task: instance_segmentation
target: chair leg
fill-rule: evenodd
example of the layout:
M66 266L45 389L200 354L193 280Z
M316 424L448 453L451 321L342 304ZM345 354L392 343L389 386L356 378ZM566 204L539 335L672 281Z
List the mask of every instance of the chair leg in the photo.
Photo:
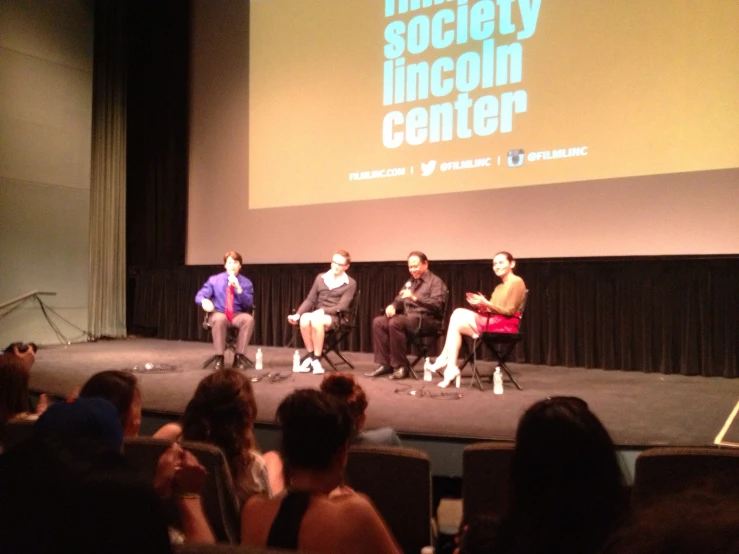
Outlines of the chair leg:
M330 351L334 353L343 361L337 363L336 365L348 365L354 371L355 367L352 362L351 362L336 348ZM333 367L335 371L338 371L333 363L326 356L326 358L329 363Z
M503 360L499 360L499 366L504 373L505 373L508 378L515 386L518 390L522 391L523 389L512 375L507 366Z
M479 373L477 365L477 359L476 355L478 348L479 344L477 339L475 339L470 353L465 360L460 369L466 366L469 361L473 362L472 363L472 379L470 384L470 388L477 386L481 392L485 390L482 384Z
M331 351L326 351L321 355L321 359L322 359L327 362L330 367L330 369L334 371L334 372L338 372L339 371L336 365L330 358L328 355ZM343 359L343 356L339 356L342 357Z
M205 363L203 364L202 369L205 369L216 361L219 356L216 354L207 359Z

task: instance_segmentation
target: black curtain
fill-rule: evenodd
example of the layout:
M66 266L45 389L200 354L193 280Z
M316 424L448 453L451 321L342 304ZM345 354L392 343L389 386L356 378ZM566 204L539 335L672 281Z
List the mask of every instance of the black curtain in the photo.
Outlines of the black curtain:
M522 329L526 337L518 353L518 361L537 364L712 376L737 377L737 337L739 329L734 307L739 305L739 258L659 258L519 260L518 272L525 280L530 292ZM130 308L134 333L172 340L208 340L201 325L203 313L194 302L194 295L210 274L223 270L221 266L194 266L167 269L137 268L128 272L136 293ZM329 269L327 264L245 266L241 272L254 282L257 311L254 343L282 346L291 339L292 330L285 317L299 305L317 273ZM358 325L347 346L349 350L371 352L371 322L409 278L404 262L353 263L349 271L361 291ZM464 295L468 290L489 293L495 285L490 260L455 262L432 262L431 268L449 285L451 308L465 307Z
M518 361L539 364L713 376L737 377L738 367L736 307L739 303L739 256L727 257L681 257L520 260L518 271L531 291L523 325L525 340L518 353ZM128 273L127 326L130 332L174 340L207 340L201 325L203 315L192 299L208 275L223 269L219 266L184 267L186 242L189 21L190 3L179 0L130 1L129 28L127 250ZM254 282L257 308L254 343L283 346L293 333L285 318L301 301L317 272L328 269L328 261L324 264L246 266L242 272ZM398 291L408 277L404 261L386 263L354 263L350 270L362 291L357 330L350 339L349 350L371 351L371 320ZM451 288L451 308L463 306L465 291L490 292L494 285L489 260L454 262L432 261L432 268Z
M127 263L129 267L175 267L185 264L187 208L189 82L189 33L190 3L182 0L128 0L128 41L129 55L127 163Z

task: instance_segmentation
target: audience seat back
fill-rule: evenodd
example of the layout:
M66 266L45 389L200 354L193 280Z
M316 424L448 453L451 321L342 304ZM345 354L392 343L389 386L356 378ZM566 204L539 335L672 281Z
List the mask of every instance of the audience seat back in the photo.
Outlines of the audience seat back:
M238 544L240 540L240 505L233 482L229 466L222 451L217 447L207 443L185 441L182 446L193 453L208 472L202 495L204 510L217 541ZM153 480L158 459L170 445L170 441L146 437L126 439L124 450L126 457L148 478ZM173 524L180 526L174 504L168 505L168 516Z
M506 510L511 492L510 470L515 446L514 442L482 442L467 446L463 452L463 520L467 521L484 514L493 514L500 515Z
M660 447L646 450L637 457L631 499L632 505L636 508L648 504L664 495L679 492L689 487L698 486L710 480L720 480L724 475L728 477L739 475L739 449L708 447Z
M424 546L432 545L431 519L431 478L430 459L426 453L412 448L373 445L350 446L346 474L346 484L370 498L390 528L402 551L410 553L419 553Z

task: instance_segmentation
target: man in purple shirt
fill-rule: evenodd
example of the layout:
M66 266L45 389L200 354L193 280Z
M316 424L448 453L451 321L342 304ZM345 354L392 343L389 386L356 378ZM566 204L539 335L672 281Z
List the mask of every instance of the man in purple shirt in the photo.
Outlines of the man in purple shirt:
M233 367L239 369L245 369L249 362L245 356L245 350L250 341L254 326L254 319L250 312L253 305L253 286L250 280L239 274L243 257L237 252L229 251L224 254L224 266L226 271L210 277L195 296L195 302L202 306L203 310L210 313L209 322L211 327L213 344L217 355L215 370L223 369L226 337L228 327L235 327L239 329L236 345Z

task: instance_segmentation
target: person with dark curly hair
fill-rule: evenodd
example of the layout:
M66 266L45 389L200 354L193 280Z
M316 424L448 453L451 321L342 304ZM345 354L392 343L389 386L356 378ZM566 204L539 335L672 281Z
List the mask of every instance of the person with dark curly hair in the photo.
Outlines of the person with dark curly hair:
M343 485L342 481L348 455L349 441L354 429L354 423L345 405L329 395L313 389L301 389L284 398L277 411L277 417L282 426L281 455L285 461L286 491L277 497L270 499L254 495L246 504L242 513L242 544L250 546L287 549L319 553L399 553L400 549L382 518L368 498Z
M364 426L366 421L366 410L369 403L365 392L353 376L348 373L332 373L324 378L320 386L321 390L345 404L352 418L354 425L354 432L349 444L376 444L394 446L400 446L401 442L394 430L389 427L365 430Z
M252 431L257 412L257 408L251 383L245 375L233 369L226 369L205 377L199 384L192 398L187 405L181 423L167 424L155 433L153 437L175 440L203 441L217 446L222 450L229 465L239 498L244 503L251 495L264 494L271 497L272 493L264 460L255 447Z
M137 436L141 424L142 412L141 393L137 379L132 373L119 370L107 370L95 374L87 380L80 390L79 397L96 397L108 400L117 410L123 429L123 434L125 438Z
M357 382L353 375L346 373L332 373L325 376L320 386L320 390L339 401L347 408L353 423L353 432L350 438L350 444L374 444L392 446L401 446L401 442L395 431L391 427L386 427L368 430L363 429L366 419L365 411L368 405L368 399L363 389ZM277 494L284 489L283 461L279 453L275 451L269 451L264 454L273 493Z

